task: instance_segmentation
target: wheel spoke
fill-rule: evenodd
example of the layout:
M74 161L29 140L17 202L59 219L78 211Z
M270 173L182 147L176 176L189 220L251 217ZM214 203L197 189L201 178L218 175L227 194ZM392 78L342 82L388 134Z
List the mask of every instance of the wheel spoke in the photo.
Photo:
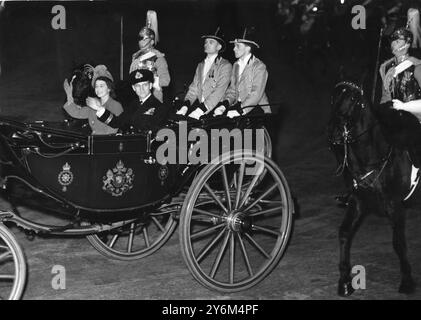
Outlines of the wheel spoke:
M277 207L276 207L261 211L249 214L249 217L255 217L267 214L276 212L281 211L284 209L284 206L279 206Z
M239 202L241 194L241 190L243 181L245 166L245 162L243 161L240 166L239 173L237 189L236 196L235 205L235 209L239 208L238 207Z
M148 233L147 228L143 227L143 234L146 246L149 248L150 246L149 236Z
M230 271L229 276L230 280L230 284L233 284L234 282L234 269L235 251L235 240L233 232L230 232Z
M282 236L282 233L278 231L273 230L267 227L260 226L256 225L252 225L252 229L255 230L260 231L274 235L277 237Z
M220 199L216 195L214 192L207 183L205 183L205 187L210 196L216 201L223 210L223 211L227 213L228 212L226 208L222 203Z
M223 178L224 187L227 199L228 210L231 211L232 209L231 203L230 190L228 184L228 180L225 166L223 165L221 168L221 170Z
M6 252L0 255L0 262L3 260L5 260L12 256L12 252L8 251L9 252Z
M238 238L240 245L241 250L244 258L249 275L249 276L253 276L254 274L251 267L247 252L245 248L244 242L243 241L240 235L241 234L238 234Z
M255 185L256 184L258 179L259 179L259 175L255 175L252 180L245 193L242 198L238 207L240 208L243 207Z
M206 255L213 246L217 243L224 233L226 229L222 229L207 246L202 249L197 258L197 262L200 263L200 262Z
M231 233L228 230L225 237L222 245L214 262L210 275L211 278L214 278L218 269L228 243L229 238Z
M208 211L205 211L200 209L194 208L193 211L204 215L214 217L219 219L223 217L220 215L215 214Z
M115 234L112 238L109 244L107 245L111 248L113 248L113 247L115 244L119 236L118 234Z
M258 203L259 201L263 199L268 195L277 187L277 183L276 182L270 187L260 196L251 204L245 209L242 211L248 211Z
M161 231L163 234L165 231L164 227L160 224L160 222L155 217L151 217L152 220L155 224Z
M132 223L130 226L130 232L128 240L127 251L129 253L133 252L132 251L133 243L134 234L135 230L135 223Z
M266 251L252 238L249 234L245 234L246 237L255 248L264 256L268 259L270 259L270 255L266 253Z
M197 238L210 234L214 232L222 227L226 226L225 225L224 223L220 223L220 224L214 226L200 231L192 234L191 236L191 240L195 240Z
M0 275L0 280L8 280L12 281L15 280L15 275Z
M8 247L6 246L0 245L0 249L8 250Z

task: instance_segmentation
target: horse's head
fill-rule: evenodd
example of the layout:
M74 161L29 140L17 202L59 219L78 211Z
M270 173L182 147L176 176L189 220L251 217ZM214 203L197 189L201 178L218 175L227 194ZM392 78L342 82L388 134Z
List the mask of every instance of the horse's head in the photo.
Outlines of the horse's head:
M85 105L85 101L88 96L96 96L92 87L92 81L94 70L93 66L88 64L81 65L83 66L78 67L73 70L71 80L73 87L73 91L72 93L75 103L79 105Z
M343 144L353 142L354 139L367 129L372 119L372 115L368 101L365 99L363 89L354 83L344 81L338 83L335 87L332 97L331 103L332 105L331 117L328 126L328 137L330 144Z

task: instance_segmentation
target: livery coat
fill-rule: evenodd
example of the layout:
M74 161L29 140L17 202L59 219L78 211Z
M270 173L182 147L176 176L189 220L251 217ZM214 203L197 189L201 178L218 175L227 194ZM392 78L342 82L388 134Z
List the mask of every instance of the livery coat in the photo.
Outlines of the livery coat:
M163 88L168 86L171 80L165 56L166 55L155 49L148 51L154 54L153 56L147 59L142 59L143 55L139 51L133 54L132 58L132 62L130 66L129 73L130 73L138 69L147 69L153 72L155 76L159 76L159 87ZM156 98L162 102L163 102L163 94L162 90L153 90L153 93Z
M234 63L232 72L230 85L227 90L223 100L228 100L230 105L234 105L237 101L241 101L242 107L249 106L268 104L268 99L265 93L265 89L268 77L268 73L265 64L259 59L253 55L251 56L240 78L238 75L239 73L239 66L238 61ZM265 113L271 113L271 110L270 106L261 107ZM253 110L250 107L249 109L243 109L244 114Z
M208 111L212 110L223 98L228 87L231 77L232 66L230 62L222 57L218 56L205 76L204 82L202 81L205 62L203 61L198 64L193 81L190 85L184 100L188 100L192 105L197 99L200 104L202 101L202 96L204 99L204 103Z

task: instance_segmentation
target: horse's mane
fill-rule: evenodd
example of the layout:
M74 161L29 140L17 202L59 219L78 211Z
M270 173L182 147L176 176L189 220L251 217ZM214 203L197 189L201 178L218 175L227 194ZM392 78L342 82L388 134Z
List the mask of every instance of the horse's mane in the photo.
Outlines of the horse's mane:
M403 149L407 149L409 144L416 136L420 134L418 119L412 114L405 111L393 109L393 102L389 101L384 103L378 103L372 104L370 100L365 97L363 88L352 81L340 81L335 86L335 90L343 88L337 95L343 95L348 91L345 89L350 89L353 93L357 93L361 96L361 101L366 108L370 109L373 114L373 117L380 127L388 143ZM334 103L333 96L332 97L332 103ZM338 98L336 103L340 102Z

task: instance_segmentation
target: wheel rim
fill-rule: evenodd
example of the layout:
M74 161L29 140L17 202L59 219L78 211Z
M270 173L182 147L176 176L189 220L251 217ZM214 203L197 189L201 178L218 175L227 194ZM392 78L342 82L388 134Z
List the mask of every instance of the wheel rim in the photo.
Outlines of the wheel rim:
M12 233L0 222L0 300L6 299L11 300L16 300L21 298L24 288L26 280L26 265L23 252Z
M177 222L172 215L180 209L168 208L162 208L160 212L148 214L144 219L132 222L120 228L98 234L86 236L90 243L102 254L110 258L121 260L133 260L145 257L157 251L171 236L176 228Z
M233 292L243 290L253 286L262 280L274 269L285 251L290 234L292 221L292 202L288 186L283 175L272 160L243 152L237 152L223 156L221 162L208 165L199 175L190 189L183 206L181 217L180 239L186 263L195 278L206 287L224 292ZM266 171L266 180L258 186L259 174L255 174L247 189L242 188L242 184L247 166L244 161L256 161L262 169ZM225 167L242 158L243 160L239 165L237 181L233 186L229 183ZM207 182L219 174L224 186L224 191L215 191ZM213 204L203 204L203 199L214 199Z

